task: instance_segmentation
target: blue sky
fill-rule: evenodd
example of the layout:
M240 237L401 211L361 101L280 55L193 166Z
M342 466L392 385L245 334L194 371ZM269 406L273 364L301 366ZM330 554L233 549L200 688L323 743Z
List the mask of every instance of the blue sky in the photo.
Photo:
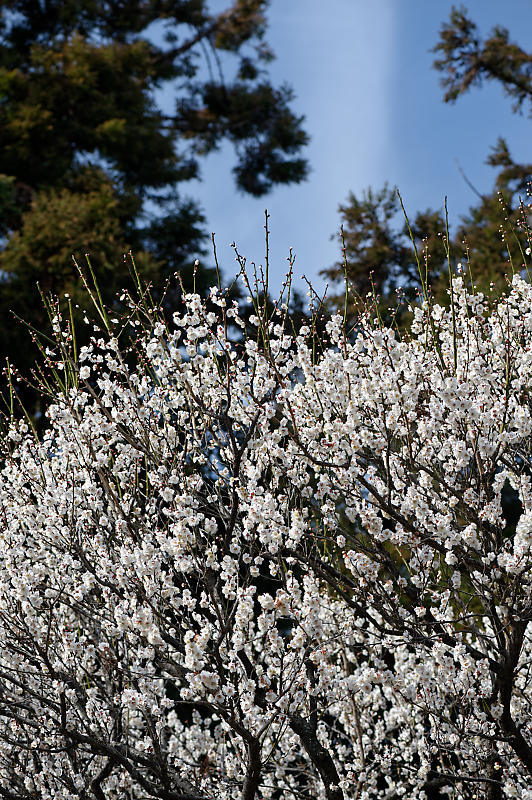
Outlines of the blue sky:
M531 142L532 120L511 113L511 103L496 84L486 84L450 105L443 103L438 73L431 67L440 26L447 20L453 3L446 0L308 0L271 0L267 40L277 56L269 70L274 83L288 82L296 92L295 110L306 117L306 128L312 139L307 151L311 169L309 180L297 186L276 188L267 198L255 199L237 192L230 172L234 162L232 147L224 147L203 162L202 183L192 182L186 187L189 195L199 200L205 211L210 231L214 231L224 273L227 279L237 271L229 244L234 240L247 259L262 263L264 251L264 208L271 214L271 259L272 289L280 286L290 246L296 254L295 276L306 275L318 289L324 285L318 271L338 259L338 245L329 238L339 228L338 204L344 201L349 191L359 193L368 186L397 185L412 216L420 209L441 207L447 194L451 224L477 199L460 174L454 159L458 160L472 183L482 192L491 189L494 171L483 163L500 134L505 137L516 160L532 161ZM512 37L526 49L532 49L532 6L529 0L470 0L464 4L484 35L497 23L508 28ZM211 7L226 7L227 0L216 0Z

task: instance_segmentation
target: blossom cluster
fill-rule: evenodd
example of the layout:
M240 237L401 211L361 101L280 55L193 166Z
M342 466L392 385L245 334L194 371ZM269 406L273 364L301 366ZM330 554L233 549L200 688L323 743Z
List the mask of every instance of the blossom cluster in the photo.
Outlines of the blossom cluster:
M216 289L205 300L190 293L169 324L150 316L132 357L109 322L68 365L74 376L47 411L47 430L38 438L25 422L12 421L5 439L0 484L0 795L43 800L108 797L223 800L312 797L318 800L377 800L445 796L474 800L495 787L501 796L532 800L532 635L532 482L531 477L532 287L520 278L491 307L479 293L468 293L460 277L454 279L452 309L421 303L404 337L363 314L349 337L339 314L328 319L318 343L315 326L293 331L283 305L272 313L260 305L250 321ZM69 340L58 321L58 342ZM64 346L56 357L66 366Z

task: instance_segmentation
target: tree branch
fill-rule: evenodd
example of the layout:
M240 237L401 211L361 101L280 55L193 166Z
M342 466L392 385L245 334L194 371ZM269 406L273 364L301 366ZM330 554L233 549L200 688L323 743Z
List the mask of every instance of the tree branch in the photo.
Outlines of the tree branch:
M339 785L340 779L336 767L332 758L328 751L322 746L318 740L316 731L313 725L299 715L292 715L289 723L291 728L299 737L304 748L313 764L316 768L323 783L327 800L344 800L344 794Z

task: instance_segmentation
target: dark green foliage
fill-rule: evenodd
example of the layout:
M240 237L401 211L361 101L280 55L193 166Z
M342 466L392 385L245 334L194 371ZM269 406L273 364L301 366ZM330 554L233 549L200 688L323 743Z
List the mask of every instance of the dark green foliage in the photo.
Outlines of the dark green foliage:
M513 161L504 138L500 138L486 162L498 169L493 193L480 197L480 203L465 216L455 238L457 249L464 238L467 242L475 282L485 291L492 282L498 289L503 285L505 273L524 268L523 250L530 246L524 234L522 202L529 203L527 195L532 175L532 164L518 164ZM476 24L470 20L464 8L453 8L448 23L442 25L439 41L433 51L441 56L434 61L435 68L442 73L441 85L445 90L444 101L454 102L472 87L481 85L483 80L496 81L503 87L505 93L513 102L512 111L521 112L525 106L532 115L532 55L510 40L508 30L498 25L484 41L480 38Z
M429 211L414 215L410 228L419 253L419 270L396 193L386 187L379 192L368 190L360 200L351 193L346 204L339 207L344 233L345 257L323 273L338 286L344 282L345 263L353 293L365 298L369 290L380 296L381 310L397 305L396 289L402 287L407 300L423 289L423 281L430 286L433 296L440 302L448 302L448 249L452 270L461 262L468 281L472 278L477 288L485 292L504 289L509 274L525 269L525 251L529 246L526 222L529 184L532 179L532 164L517 164L513 160L506 142L501 137L486 161L498 170L493 191L485 196L478 193L479 201L461 220L447 243L444 211ZM449 22L443 25L434 52L440 54L434 65L442 74L445 101L453 102L471 87L480 85L484 79L498 81L514 102L513 111L520 111L527 102L532 113L532 56L510 41L508 31L498 26L484 42L479 36L476 25L469 19L465 10L453 8ZM333 299L338 304L344 300L341 295Z
M255 196L260 196L270 190L274 184L298 182L305 177L307 169L305 160L301 158L286 158L286 154L296 155L308 138L300 126L301 118L294 125L294 118L289 108L293 93L285 86L278 90L265 82L246 86L242 79L230 87L213 83L205 84L202 88L200 107L198 111L198 98L182 101L179 111L181 130L184 136L195 140L197 151L207 153L217 148L222 138L227 138L234 143L239 154L238 162L233 171L239 188ZM240 76L250 74L248 64L245 71L240 71Z
M78 279L71 257L74 253L83 266L85 252L89 253L106 302L115 303L115 294L129 278L123 255L132 249L145 278L159 284L179 270L187 289L192 287L193 258L206 252L205 221L197 205L178 194L179 183L198 176L201 157L229 139L236 148L235 180L239 188L258 197L277 184L303 180L308 166L300 153L307 140L301 120L290 111L291 93L287 87L273 88L264 70L272 56L264 41L266 0L233 0L222 13L212 14L207 0L28 0L0 3L0 307L1 355L12 357L26 372L32 361L22 342L26 333L14 327L8 309L40 328L44 321L35 287L76 296ZM173 110L164 114L156 103L156 91L167 85L174 94ZM201 269L196 276L198 290L215 282L214 270Z
M444 98L446 102L453 102L473 86L480 86L483 80L495 80L501 84L506 94L514 100L513 111L521 110L523 104L532 102L532 56L510 40L508 30L500 26L496 27L485 41L480 40L476 24L470 20L465 9L452 8L449 22L441 26L440 39L433 51L442 55L434 63L435 68L443 73L441 83L445 91Z
M348 269L347 276L350 284L363 297L374 288L379 294L410 271L411 254L402 240L401 233L393 229L392 224L399 207L398 199L394 191L385 186L382 190L376 192L369 188L360 199L350 192L347 203L338 207L342 217ZM332 269L325 270L323 274L328 277L334 279L337 273L344 268L343 260L336 263Z
M397 290L402 290L405 297L412 296L421 286L421 277L407 226L401 212L399 198L395 190L385 186L379 192L367 189L360 200L351 192L346 205L339 206L343 232L338 235L339 244L345 251L337 263L321 273L334 283L348 280L350 303L365 300L368 294L374 295L382 309L394 303ZM417 215L410 228L417 244L423 281L433 285L441 272L446 257L443 244L437 235L444 228L444 219L440 213L429 210ZM343 295L339 295L331 300L337 304L343 303Z

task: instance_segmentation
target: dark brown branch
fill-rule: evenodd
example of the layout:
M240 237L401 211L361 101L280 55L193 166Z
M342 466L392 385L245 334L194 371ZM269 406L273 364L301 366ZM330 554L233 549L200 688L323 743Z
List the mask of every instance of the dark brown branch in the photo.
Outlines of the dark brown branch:
M101 787L102 782L111 775L114 764L114 759L109 758L101 771L96 778L93 779L91 783L91 789L96 799L97 800L106 800L106 799Z
M261 776L262 761L261 760L261 747L258 739L253 739L247 743L248 764L242 795L243 800L255 800Z
M304 748L313 764L316 768L324 785L327 800L344 800L344 794L339 785L340 779L334 762L330 754L319 742L315 728L313 724L299 715L292 715L289 723L291 728L299 737Z

